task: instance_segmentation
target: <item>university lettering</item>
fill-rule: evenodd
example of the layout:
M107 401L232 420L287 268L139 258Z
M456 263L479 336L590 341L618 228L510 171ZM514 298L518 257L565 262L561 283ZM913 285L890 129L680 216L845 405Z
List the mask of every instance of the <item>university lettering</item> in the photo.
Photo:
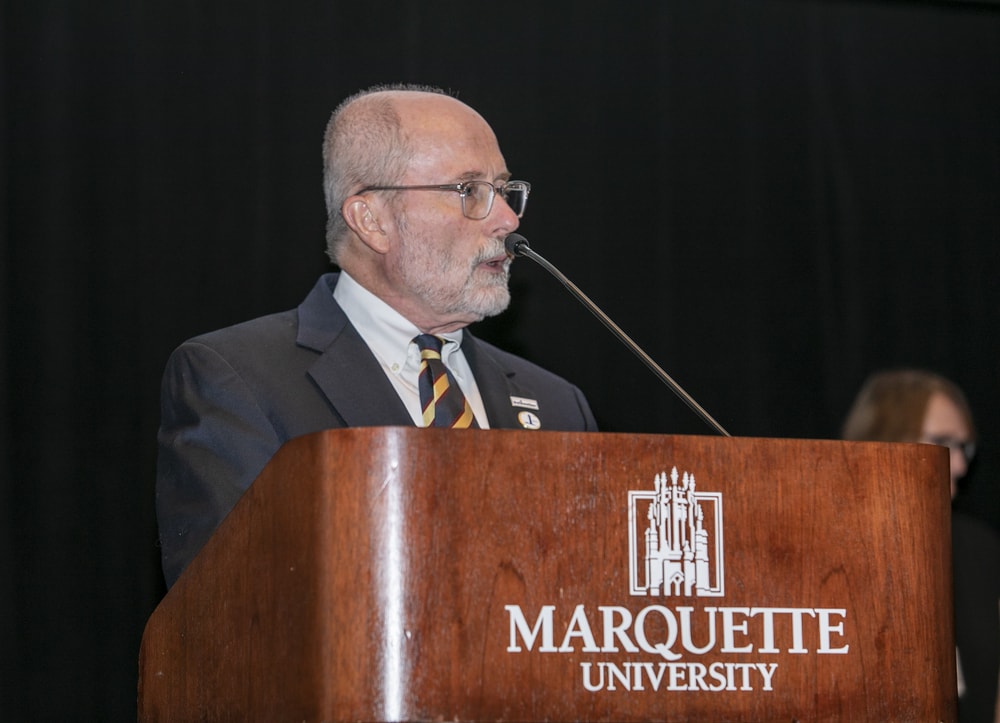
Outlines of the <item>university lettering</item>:
M707 665L699 662L677 663L628 662L620 664L609 662L585 663L581 664L584 688L592 692L602 691L705 691L710 692L733 691L773 690L772 679L778 667L777 663L724 663L718 662Z
M816 654L847 654L850 646L845 641L846 610L841 608L743 607L706 607L696 612L693 607L646 606L634 615L629 609L621 606L599 606L594 613L581 604L575 607L568 620L557 620L555 605L544 605L531 622L519 605L505 605L509 618L509 653L532 651L543 653L632 653L645 652L671 662L678 661L686 654L694 655L755 653L760 654L808 654L807 641L811 641Z

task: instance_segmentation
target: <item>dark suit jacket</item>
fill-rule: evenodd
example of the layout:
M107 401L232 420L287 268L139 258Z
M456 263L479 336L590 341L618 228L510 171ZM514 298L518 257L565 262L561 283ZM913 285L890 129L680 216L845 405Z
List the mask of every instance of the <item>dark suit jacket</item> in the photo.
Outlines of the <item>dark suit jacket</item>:
M956 510L952 514L952 539L955 639L966 689L958 701L958 723L993 722L998 700L998 676L1000 672L1000 534L984 521Z
M331 428L367 426L413 426L412 419L380 365L332 296L338 274L323 275L298 309L271 315L196 337L184 343L170 356L163 379L156 499L163 567L168 586L175 580L283 443L298 436ZM554 374L471 336L466 330L462 347L477 382L491 428L521 428L511 396L537 400L542 430L596 431L596 423L582 391Z

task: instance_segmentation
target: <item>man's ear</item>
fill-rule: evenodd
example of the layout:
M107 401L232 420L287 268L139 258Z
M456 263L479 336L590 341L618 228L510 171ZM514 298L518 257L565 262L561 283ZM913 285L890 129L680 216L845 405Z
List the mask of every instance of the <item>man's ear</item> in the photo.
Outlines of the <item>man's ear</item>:
M357 195L347 198L342 206L341 211L346 223L363 242L367 246L377 253L386 253L389 247L387 236L379 222L377 205L371 203L364 196Z

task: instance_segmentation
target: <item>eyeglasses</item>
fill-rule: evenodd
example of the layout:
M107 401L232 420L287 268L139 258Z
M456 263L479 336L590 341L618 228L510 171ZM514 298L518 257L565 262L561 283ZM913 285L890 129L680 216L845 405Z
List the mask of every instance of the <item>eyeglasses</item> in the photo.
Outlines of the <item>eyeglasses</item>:
M928 436L921 439L922 442L943 446L953 450L960 451L964 457L967 463L972 461L976 451L976 446L974 442L965 442L946 436Z
M444 191L452 191L460 194L463 215L472 220L481 220L486 218L492 210L495 196L499 194L519 219L523 216L531 187L529 182L513 180L502 182L496 185L486 181L470 181L454 184L439 185L371 186L363 188L358 194L373 191L431 190Z

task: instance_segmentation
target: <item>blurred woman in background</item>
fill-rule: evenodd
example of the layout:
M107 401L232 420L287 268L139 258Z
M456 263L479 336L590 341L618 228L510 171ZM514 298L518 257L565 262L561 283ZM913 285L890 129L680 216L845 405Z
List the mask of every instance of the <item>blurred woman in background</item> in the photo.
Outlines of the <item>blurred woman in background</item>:
M963 723L1000 721L1000 703L996 700L1000 673L1000 534L986 522L952 509L952 547L956 645L958 654L959 720ZM843 439L858 441L919 442L946 446L950 454L951 498L957 496L959 479L965 476L975 453L976 431L969 405L962 390L952 381L928 371L908 369L878 372L869 377L860 390L847 416L842 431Z

